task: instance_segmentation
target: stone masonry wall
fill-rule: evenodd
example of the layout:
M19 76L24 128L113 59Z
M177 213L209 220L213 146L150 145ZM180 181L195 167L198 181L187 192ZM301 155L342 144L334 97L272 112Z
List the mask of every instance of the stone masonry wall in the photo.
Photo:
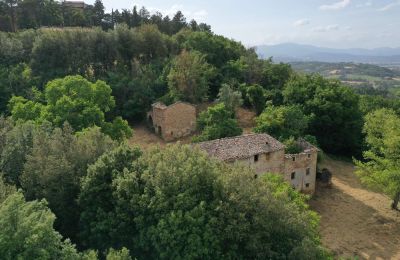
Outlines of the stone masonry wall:
M265 154L259 154L257 159L255 155L249 158L237 160L238 163L242 165L248 166L255 170L256 174L275 173L282 173L284 169L284 150L280 150L278 151L277 151Z
M179 138L187 136L194 132L196 128L196 108L190 104L182 103L177 103L164 109L161 113L155 109L153 113L153 121L156 128L156 132L158 133L158 126L161 127L161 133L159 133L165 141L172 141ZM160 116L157 115L160 114Z
M310 151L292 155L288 154L285 157L284 178L296 189L302 191L306 193L314 193L315 189L317 161L318 151Z

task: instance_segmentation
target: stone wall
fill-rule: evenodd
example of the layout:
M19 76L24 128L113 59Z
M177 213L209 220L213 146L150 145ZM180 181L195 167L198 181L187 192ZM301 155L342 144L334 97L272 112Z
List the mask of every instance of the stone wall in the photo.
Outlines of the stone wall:
M274 173L283 175L284 179L296 189L303 192L312 194L315 190L316 180L317 158L318 150L308 150L302 153L296 154L285 154L283 150L278 151L266 154L259 154L257 159L255 155L249 158L241 159L234 161L230 161L227 163L232 163L236 162L242 165L250 167L255 170L257 176L267 173Z
M258 175L268 173L282 173L284 169L284 150L280 150L274 152L261 154L248 158L237 160L238 163L242 165L248 166L255 170L256 174Z
M158 104L153 106L153 110L149 113L149 117L151 117L152 123L154 127L155 132L161 136L165 141L172 141L189 135L196 130L196 108L192 105L183 102L179 102L167 107Z
M284 178L296 189L300 191L307 193L314 193L315 189L316 181L316 175L317 161L318 151L314 150L309 150L309 151L297 154L285 154L284 173Z
M165 112L164 121L164 125L163 138L167 141L171 141L183 137L188 136L196 130L196 108L190 104L182 103L177 103L167 108Z

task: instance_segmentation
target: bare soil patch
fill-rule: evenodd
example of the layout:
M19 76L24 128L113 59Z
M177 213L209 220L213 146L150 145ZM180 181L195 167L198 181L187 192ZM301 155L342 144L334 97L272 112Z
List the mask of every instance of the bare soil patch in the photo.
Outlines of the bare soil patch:
M238 121L239 127L241 127L242 128L244 133L247 134L252 132L252 130L255 126L255 120L256 114L255 112L248 109L242 108L238 108L236 111L236 116Z
M390 209L391 200L384 195L370 191L361 186L360 181L354 173L354 166L350 163L335 160L328 158L321 164L321 168L327 168L333 173L332 188L318 188L314 197L310 202L311 208L318 212L321 216L320 232L323 244L334 253L336 257L343 257L347 258L354 257L361 259L400 259L400 213Z
M133 137L129 140L129 144L132 145L136 145L143 149L147 150L153 146L161 146L161 147L165 146L169 143L165 141L161 138L161 137L150 130L145 123L141 123L133 126L134 133ZM173 142L170 144L179 142L183 144L187 144L191 143L191 140L192 136L189 136Z

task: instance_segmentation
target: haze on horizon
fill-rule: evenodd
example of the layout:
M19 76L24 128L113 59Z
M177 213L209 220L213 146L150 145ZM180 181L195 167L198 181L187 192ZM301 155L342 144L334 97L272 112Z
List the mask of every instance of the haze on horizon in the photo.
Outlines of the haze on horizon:
M400 34L398 30L400 26L400 0L304 0L300 1L286 0L277 1L273 0L254 0L250 1L238 0L175 0L171 1L159 0L102 0L108 12L112 9L130 9L135 5L139 7L144 6L153 13L158 10L164 15L172 15L180 10L184 13L188 20L193 19L210 24L214 32L239 41L249 46L284 43L290 42L301 44L309 44L322 47L341 48L363 48L400 47ZM88 4L95 1L87 0Z

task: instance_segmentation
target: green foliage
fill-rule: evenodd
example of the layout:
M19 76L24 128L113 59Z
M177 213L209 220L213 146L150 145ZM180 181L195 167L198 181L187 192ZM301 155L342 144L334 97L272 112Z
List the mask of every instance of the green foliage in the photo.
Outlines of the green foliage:
M394 202L392 206L393 208L397 208L397 204L400 199L400 176L399 172L400 166L400 129L399 131L400 118L393 110L381 109L367 115L365 119L364 132L366 135L366 141L369 149L363 154L366 162L356 161L357 169L356 173L360 176L362 182L377 190L384 192L393 198Z
M266 94L268 99L272 101L274 105L281 105L283 102L283 97L282 92L285 85L291 77L294 74L292 70L291 65L282 63L274 64L270 58L269 60L265 61L264 64L262 74L261 84L266 90Z
M8 102L12 95L25 95L23 96L29 95L31 89L35 84L35 80L32 75L31 69L25 63L21 63L16 65L10 66L0 66L0 112L6 112L6 107Z
M0 204L0 255L5 259L79 259L79 255L74 247L68 240L63 242L60 234L53 229L53 225L55 218L54 214L49 210L45 201L38 201L26 202L22 194L18 192L9 196L5 201Z
M297 154L303 151L303 150L294 137L292 137L285 139L283 142L286 148L285 147L285 152L288 154Z
M227 109L223 103L221 103L211 107L210 107L205 111L200 114L197 121L197 126L201 134L193 138L193 141L198 142L217 139L228 137L237 136L242 134L242 129L238 125L237 120L233 118L233 112Z
M13 119L17 121L20 120L24 121L35 120L41 117L42 110L45 109L43 105L34 101L29 100L21 96L13 96L9 101L8 107L12 114L13 115Z
M163 64L148 65L144 65L136 61L133 65L132 71L120 68L107 74L107 81L111 87L116 101L116 109L115 113L133 121L137 121L142 120L150 109L153 102L158 98L166 94L168 90L168 87L166 81L162 75Z
M257 115L261 114L264 109L266 105L266 102L265 91L261 86L256 84L257 85L246 86L248 85L242 85L241 87L244 93L246 103L250 104L257 114Z
M80 225L81 229L80 238L84 247L97 249L102 252L111 246L116 247L127 242L130 239L128 234L132 231L133 236L136 231L125 223L119 221L116 210L118 206L124 206L116 204L114 190L114 181L118 176L123 175L126 170L131 170L133 161L142 155L138 148L132 149L126 146L120 146L100 157L95 164L91 165L88 169L87 175L82 179L81 186L81 192L79 198L79 205L82 210L80 217Z
M80 181L82 177L86 175L86 170L89 164L96 162L97 158L114 146L116 145L109 137L102 134L99 128L91 128L75 135L70 127L67 125L62 129L58 128L45 130L41 128L37 127L32 136L32 143L28 154L25 155L26 160L23 166L19 180L25 195L29 200L40 199L45 199L49 202L49 206L57 216L56 225L57 230L65 236L75 240L78 232L79 210L76 201L80 188Z
M182 42L181 46L187 50L200 52L205 55L206 62L214 66L215 71L209 81L209 94L210 98L215 98L219 92L222 82L231 82L231 75L227 75L230 71L226 69L227 64L240 58L241 55L245 53L245 47L239 43L221 36L212 34L211 32L197 31L193 32L188 30L183 30L175 36L179 42Z
M113 249L112 248L109 252L106 257L106 260L132 260L131 256L130 258L129 250L125 248L122 249L118 251Z
M102 248L106 248L115 242L114 234L118 233L117 238L124 238L118 247L126 247L139 258L230 258L247 259L260 258L275 259L308 254L317 255L319 259L327 259L318 239L318 219L316 213L309 211L303 196L292 190L281 178L273 182L255 180L253 172L246 168L228 166L215 160L211 160L207 155L191 147L178 145L146 152L139 158L128 155L129 160L125 157L127 153L120 149L121 158L116 161L111 154L100 159L92 169L84 183L84 190L90 191L90 196L80 197L85 201L91 196L100 196L89 210L98 216L103 216L106 220L100 224L97 217L86 216L88 227L99 229L106 239L96 236L97 232L88 233L93 241L97 240L103 244ZM91 247L91 242L85 246ZM304 244L309 245L303 249Z
M360 98L360 109L364 116L379 109L385 108L394 110L398 114L400 115L400 99L398 98L386 98L381 96L367 95L361 95Z
M193 103L198 103L206 100L209 86L209 79L213 72L213 68L205 60L205 56L199 52L182 50L184 51L172 61L171 69L168 75L168 82L170 93L177 100L187 101Z
M33 145L33 138L36 127L32 122L28 121L28 122L22 124L18 124L14 127L13 125L9 125L2 134L2 146L0 146L0 171L3 175L2 177L6 182L20 187L20 180L19 178L23 170L24 165L27 157L30 153Z
M45 104L35 101L31 101L21 97L14 97L10 100L9 105L12 116L14 120L20 120L24 121L33 120L37 122L49 121L55 126L62 126L66 121L77 131L94 126L104 127L104 132L109 133L115 140L120 140L131 136L132 132L127 123L120 118L115 118L112 124L105 122L105 113L115 106L114 98L111 95L111 89L104 81L99 81L92 83L80 76L69 76L62 79L57 79L50 82L46 85L44 96Z
M122 141L127 139L133 135L133 131L130 127L127 121L122 119L122 117L115 117L112 123L106 122L103 124L102 131L113 139L122 142Z
M268 106L260 116L255 119L257 126L256 124L255 132L260 133L267 133L280 140L284 140L293 137L296 139L303 136L308 127L309 118L303 113L301 107L293 105L291 106L281 106L277 107L273 106Z
M289 105L298 105L302 107L304 112L307 116L311 116L309 126L307 133L315 136L323 149L332 153L347 155L356 155L360 152L361 142L362 115L359 108L359 97L348 87L344 86L339 82L325 79L318 75L309 75L305 76L297 76L292 78L286 85L283 93L284 97L284 102Z
M228 84L223 84L218 95L218 97L217 101L222 103L225 105L226 109L232 112L233 113L235 113L235 110L243 104L242 94L238 91L234 91Z
M3 181L1 177L0 176L0 204L8 198L8 197L16 192L16 188L13 186L7 184ZM1 172L0 175L1 176Z

